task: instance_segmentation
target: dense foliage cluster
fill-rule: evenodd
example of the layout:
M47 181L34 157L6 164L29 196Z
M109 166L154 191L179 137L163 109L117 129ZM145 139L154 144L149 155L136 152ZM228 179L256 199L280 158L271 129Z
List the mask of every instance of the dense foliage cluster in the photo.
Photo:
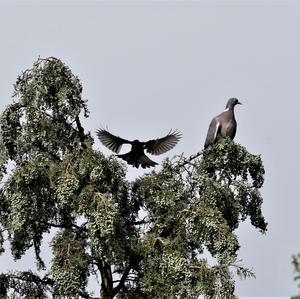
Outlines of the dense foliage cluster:
M93 137L84 131L80 119L88 116L87 104L82 98L82 87L80 82L62 62L56 58L38 59L32 68L22 73L15 86L14 102L3 111L0 120L0 175L3 180L0 191L0 250L4 251L3 242L8 239L14 259L20 259L31 246L35 251L38 270L47 269L45 277L31 272L4 273L0 275L0 296L16 293L22 298L43 298L50 294L56 298L91 298L85 289L90 275L101 274L100 298L196 298L200 295L210 298L234 298L233 268L244 276L252 276L251 272L235 263L239 246L238 239L234 232L240 222L249 218L253 226L265 233L267 225L261 211L262 198L259 191L263 184L264 170L260 156L252 155L243 147L227 139L221 139L202 154L188 158L182 156L165 160L160 171L151 172L131 182L126 181L126 168L113 157L106 157L93 147ZM41 242L45 233L49 233L54 227L55 231L51 245L53 256L51 267L46 267L40 255ZM208 254L215 260L214 265L207 261ZM8 164L13 169L7 170Z
M242 146L235 144L230 139L223 139L205 152L203 158L187 162L182 157L175 161L168 160L164 162L162 170L158 173L154 172L139 179L134 183L135 193L144 204L147 211L149 226L143 245L147 247L143 261L145 265L141 284L143 289L154 297L159 298L159 294L164 293L170 296L174 294L189 298L196 298L201 294L209 294L210 297L231 298L234 288L234 283L228 268L235 263L239 243L234 231L242 220L250 217L252 224L263 232L266 230L266 223L261 213L261 207L262 199L257 188L262 186L264 170L262 166L260 157L249 154ZM209 267L203 253L206 248L217 261L216 266Z

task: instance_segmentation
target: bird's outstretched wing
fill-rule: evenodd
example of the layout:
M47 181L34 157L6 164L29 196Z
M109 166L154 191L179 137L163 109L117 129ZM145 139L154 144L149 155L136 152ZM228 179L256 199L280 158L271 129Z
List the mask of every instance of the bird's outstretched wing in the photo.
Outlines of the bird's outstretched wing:
M176 131L170 131L165 137L161 138L159 138L145 142L145 147L147 151L151 154L155 155L159 155L164 153L172 149L178 142L181 139L182 135L179 131L175 130Z
M103 129L98 129L96 132L97 136L104 146L105 146L111 150L116 153L120 153L119 152L123 144L131 144L131 142L114 135Z

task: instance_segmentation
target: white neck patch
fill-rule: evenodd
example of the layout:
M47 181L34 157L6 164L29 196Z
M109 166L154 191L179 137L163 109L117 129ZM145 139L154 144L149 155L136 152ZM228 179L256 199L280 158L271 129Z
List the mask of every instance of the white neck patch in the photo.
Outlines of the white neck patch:
M229 107L224 110L225 111L229 111L230 110Z

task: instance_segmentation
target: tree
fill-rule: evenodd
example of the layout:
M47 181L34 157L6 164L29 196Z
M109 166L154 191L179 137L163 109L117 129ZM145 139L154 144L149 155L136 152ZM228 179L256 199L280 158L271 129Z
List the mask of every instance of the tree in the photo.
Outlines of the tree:
M259 191L263 184L264 170L260 156L249 154L245 148L227 139L221 139L205 151L190 157L179 156L164 161L161 170L151 172L129 183L126 178L126 167L113 156L107 157L93 147L93 137L82 127L81 118L88 116L87 106L81 95L82 87L79 79L58 59L52 57L35 62L32 69L26 70L19 76L15 85L14 102L5 108L0 119L0 166L2 183L0 193L1 252L6 239L10 242L12 255L19 260L29 248L34 247L38 270L37 274L31 271L2 273L0 277L0 295L4 297L9 294L29 298L46 298L49 294L54 298L92 298L85 289L90 275L100 274L101 280L100 295L101 299L120 298L195 298L201 294L208 298L235 298L233 274L234 268L243 278L255 274L238 264L236 259L239 243L234 231L242 221L249 217L253 226L265 233L267 225L261 211L262 198ZM49 234L50 229L53 235L51 245L53 256L50 269L46 267L40 255L40 249L44 234ZM215 258L215 265L208 264L204 249ZM47 268L46 276L39 272ZM8 162L13 170L7 171Z
M295 253L292 257L292 263L294 267L295 276L294 279L295 281L299 281L300 277L300 253L296 254ZM296 296L291 297L291 299L300 299L300 295ZM298 287L300 287L300 283L298 283Z

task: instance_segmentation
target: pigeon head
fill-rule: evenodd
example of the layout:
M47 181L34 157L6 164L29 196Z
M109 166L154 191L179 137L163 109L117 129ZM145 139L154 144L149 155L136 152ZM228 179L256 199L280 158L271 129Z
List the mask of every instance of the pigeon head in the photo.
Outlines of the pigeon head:
M235 98L230 98L227 103L225 110L233 110L234 106L238 104L242 104L243 103L239 102L239 100Z

